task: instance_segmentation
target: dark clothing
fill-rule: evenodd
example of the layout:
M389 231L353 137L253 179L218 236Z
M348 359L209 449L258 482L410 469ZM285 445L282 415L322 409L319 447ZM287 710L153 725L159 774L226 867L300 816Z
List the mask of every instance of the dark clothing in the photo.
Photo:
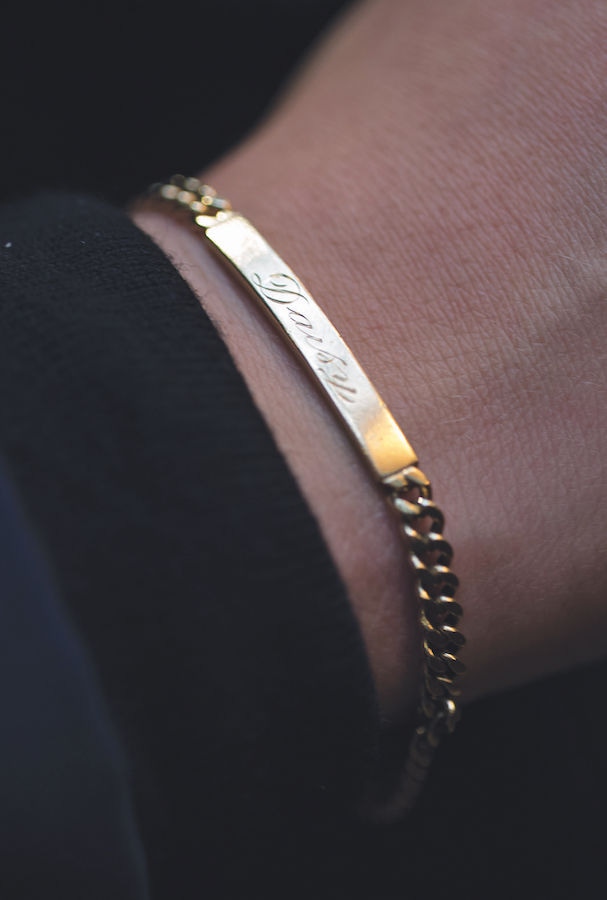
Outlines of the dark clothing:
M19 550L23 525L6 498L2 565L6 626L2 630L4 728L11 738L0 746L4 826L13 842L0 841L0 875L12 879L1 900L47 896L107 898L146 896L141 840L153 898L343 897L373 900L464 892L470 897L569 896L602 874L604 825L589 825L602 811L607 771L600 718L605 669L598 666L478 704L467 711L459 730L439 754L424 797L408 822L388 828L370 829L357 818L356 803L376 764L380 730L375 697L359 630L315 523L225 348L197 301L168 260L123 214L88 198L46 195L0 213L0 447L53 572L49 577L35 550ZM61 872L78 887L53 893L45 846ZM16 674L20 655L36 661L26 679ZM23 642L18 632L26 619L39 624ZM16 859L27 873L23 890L13 876ZM13 591L25 604L22 619L14 615ZM41 707L53 710L53 728L40 718ZM96 887L79 889L82 870ZM50 577L64 606L51 599Z
M0 469L0 719L2 723L0 758L0 895L4 898L53 896L68 900L143 900L147 897L146 866L132 807L125 759L86 653L53 589L47 564L4 473Z
M200 881L215 886L245 882L280 850L270 877L294 867L301 848L346 829L345 813L358 795L373 751L374 696L357 626L316 526L228 354L194 296L162 253L122 214L89 200L45 197L21 207L5 209L0 223L1 443L26 506L50 556L58 589L93 659L131 762L133 788L157 896L187 896Z

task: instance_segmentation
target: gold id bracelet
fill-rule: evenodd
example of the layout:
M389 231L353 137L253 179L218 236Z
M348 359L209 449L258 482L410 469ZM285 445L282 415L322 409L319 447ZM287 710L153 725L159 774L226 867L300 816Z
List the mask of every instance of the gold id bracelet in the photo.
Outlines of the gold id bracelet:
M217 196L215 190L196 179L176 175L166 184L152 185L148 197L160 199L186 211L201 233L237 271L314 376L338 419L342 422L376 478L384 488L387 499L398 516L411 565L416 577L416 592L423 645L423 668L417 715L397 794L390 801L390 809L409 810L418 796L434 754L442 738L453 730L459 718L457 679L466 669L457 655L465 640L457 626L463 610L454 597L459 582L450 567L454 551L443 536L444 516L432 499L430 481L419 468L415 452L350 350L301 282L246 218L232 210L228 201Z

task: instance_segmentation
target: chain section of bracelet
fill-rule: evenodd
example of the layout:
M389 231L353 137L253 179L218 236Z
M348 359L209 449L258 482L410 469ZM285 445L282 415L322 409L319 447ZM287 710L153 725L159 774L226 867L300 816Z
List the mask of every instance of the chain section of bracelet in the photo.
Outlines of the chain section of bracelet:
M415 585L423 643L421 687L416 720L398 788L386 805L377 805L375 819L387 820L412 808L421 790L435 753L444 737L452 733L460 717L458 678L465 672L465 667L458 654L466 641L458 626L463 609L455 598L459 580L450 567L454 552L443 536L444 515L433 501L430 481L416 465L408 467L381 479L390 505L398 518L412 568L415 574ZM222 220L232 209L230 202L218 196L214 189L195 178L176 175L167 183L151 185L147 197L169 201L173 207L186 211L197 226L205 230Z

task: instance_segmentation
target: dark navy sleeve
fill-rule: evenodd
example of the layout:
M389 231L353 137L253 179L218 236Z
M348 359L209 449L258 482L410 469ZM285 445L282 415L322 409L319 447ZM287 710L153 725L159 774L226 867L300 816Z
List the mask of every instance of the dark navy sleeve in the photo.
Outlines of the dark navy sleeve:
M123 213L86 196L44 195L0 210L0 443L28 513L44 542L66 610L87 649L127 755L137 820L144 843L154 898L193 897L206 885L212 897L246 897L253 883L268 893L307 859L310 878L334 860L349 830L373 760L376 731L375 697L359 627L318 528L222 340L172 263Z
M11 900L50 897L65 900L143 900L148 897L145 859L134 816L125 757L86 653L53 586L49 566L24 515L3 466L0 470L0 722L0 896Z

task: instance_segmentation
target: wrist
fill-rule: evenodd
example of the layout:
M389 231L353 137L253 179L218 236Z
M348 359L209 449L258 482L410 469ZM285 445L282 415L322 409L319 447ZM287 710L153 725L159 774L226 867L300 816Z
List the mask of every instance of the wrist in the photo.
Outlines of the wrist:
M247 295L246 291L230 276L190 229L166 215L145 209L134 212L134 220L165 251L187 281L219 331L316 518L347 591L354 612L360 624L383 715L392 721L411 716L419 688L420 638L412 582L398 527L388 510L381 490L373 484L366 470L302 368ZM318 275L318 294L324 294Z

